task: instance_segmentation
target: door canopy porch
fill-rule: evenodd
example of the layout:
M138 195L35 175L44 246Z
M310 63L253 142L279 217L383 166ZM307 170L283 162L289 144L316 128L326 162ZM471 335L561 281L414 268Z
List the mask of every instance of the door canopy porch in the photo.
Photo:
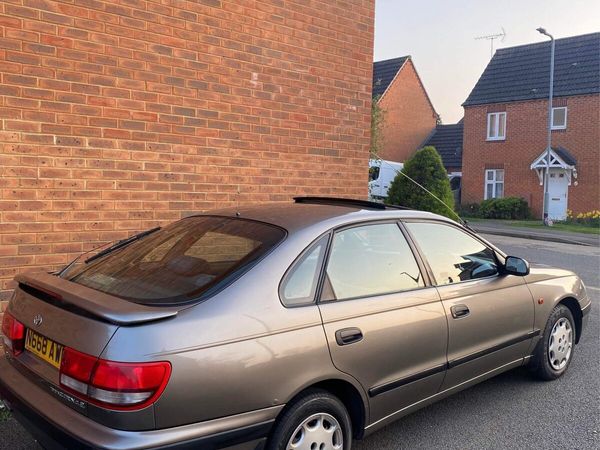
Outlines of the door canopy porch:
M561 147L552 147L550 153L550 160L549 169L564 169L568 179L569 185L571 185L572 178L577 178L576 159L565 149ZM545 149L534 161L529 168L536 171L536 172L540 181L540 185L543 185L544 173L547 166L547 153Z

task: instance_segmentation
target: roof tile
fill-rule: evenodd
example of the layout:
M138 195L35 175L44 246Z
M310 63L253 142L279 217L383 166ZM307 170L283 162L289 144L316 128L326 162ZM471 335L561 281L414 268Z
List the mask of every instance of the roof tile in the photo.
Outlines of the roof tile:
M434 146L442 158L443 163L445 167L462 167L463 124L462 120L456 124L448 125L438 125L433 132L421 146Z
M465 102L463 106L547 98L549 93L550 47L550 41L507 48L498 49ZM600 32L559 39L555 41L554 97L600 93Z

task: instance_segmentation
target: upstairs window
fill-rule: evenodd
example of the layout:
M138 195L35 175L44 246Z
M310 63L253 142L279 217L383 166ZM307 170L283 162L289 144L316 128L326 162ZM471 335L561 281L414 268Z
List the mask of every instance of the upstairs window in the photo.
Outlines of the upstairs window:
M487 140L504 140L506 136L506 112L498 112L496 113L489 113L487 116Z
M489 169L485 171L485 199L499 198L503 198L504 188L504 169Z
M552 107L552 125L551 129L554 130L566 129L567 125L567 107Z

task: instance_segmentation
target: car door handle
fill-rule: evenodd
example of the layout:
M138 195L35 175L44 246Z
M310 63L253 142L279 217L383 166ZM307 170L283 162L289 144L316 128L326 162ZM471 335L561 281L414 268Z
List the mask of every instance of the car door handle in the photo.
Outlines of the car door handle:
M456 319L468 316L470 312L469 308L465 305L455 305L450 308L451 310L452 317Z
M335 331L335 335L337 344L341 346L350 344L361 341L363 337L362 331L358 328L352 327L350 328L346 328Z

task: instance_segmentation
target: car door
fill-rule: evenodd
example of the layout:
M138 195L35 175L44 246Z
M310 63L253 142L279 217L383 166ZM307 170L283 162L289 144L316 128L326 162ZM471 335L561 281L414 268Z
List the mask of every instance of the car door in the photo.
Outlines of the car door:
M333 235L325 268L319 306L333 363L339 370L351 375L360 382L369 396L371 424L409 405L434 394L439 390L446 368L447 326L445 314L436 289L429 285L410 245L396 222L357 225L338 230Z
M500 274L497 254L482 241L450 223L414 221L404 224L426 260L440 295L448 321L449 332L448 351L448 371L442 389L447 389L499 368L520 364L528 352L532 339L540 330L534 330L534 303L523 277Z

